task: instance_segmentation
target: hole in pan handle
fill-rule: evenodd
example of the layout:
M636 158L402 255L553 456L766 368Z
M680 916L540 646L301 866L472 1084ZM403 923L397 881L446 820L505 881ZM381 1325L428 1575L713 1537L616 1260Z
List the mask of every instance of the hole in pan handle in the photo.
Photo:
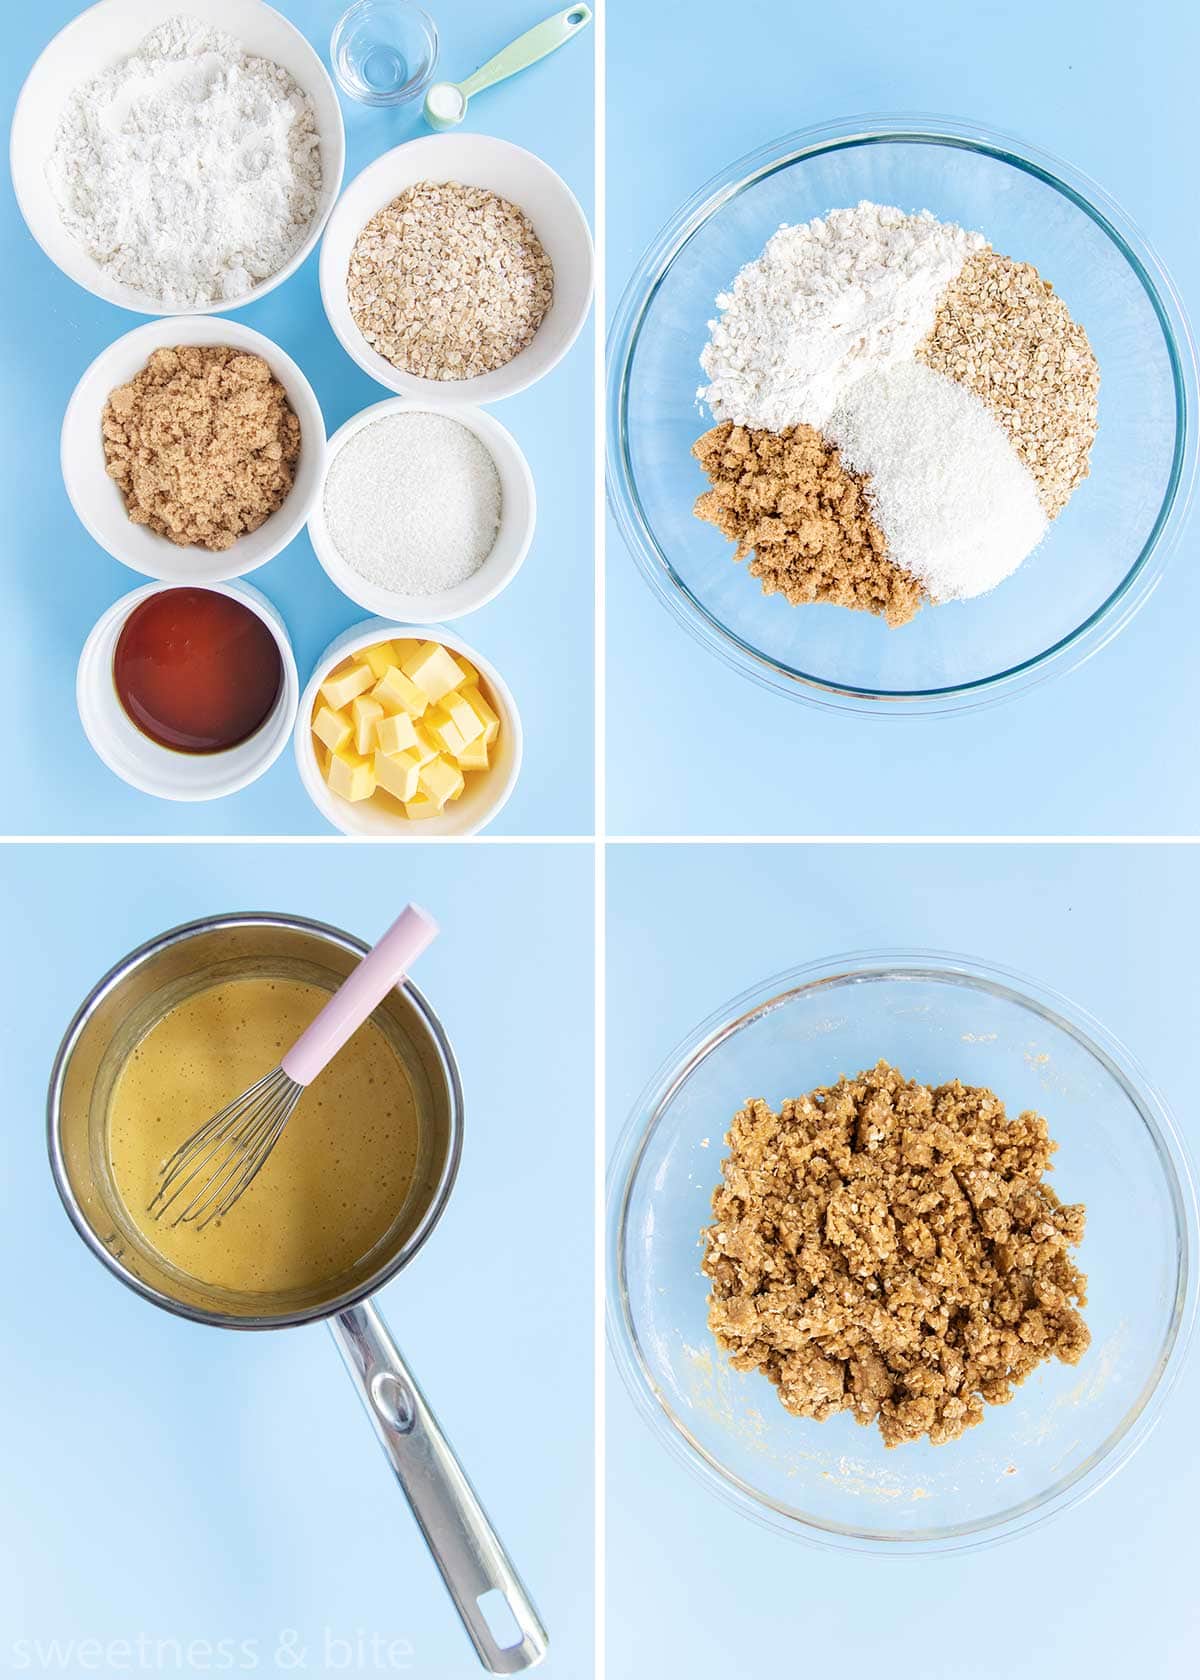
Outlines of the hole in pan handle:
M536 1665L546 1653L548 1640L544 1625L464 1472L375 1307L369 1301L342 1311L329 1321L333 1337L483 1667L492 1674L516 1674Z

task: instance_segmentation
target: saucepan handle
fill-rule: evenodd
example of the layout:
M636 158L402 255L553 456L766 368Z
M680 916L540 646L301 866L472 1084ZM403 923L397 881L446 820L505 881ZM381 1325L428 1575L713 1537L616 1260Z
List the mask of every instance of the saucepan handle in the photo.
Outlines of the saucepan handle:
M415 1516L482 1665L492 1674L514 1674L536 1665L547 1652L547 1634L539 1616L476 1495L377 1310L368 1302L344 1311L330 1320L331 1331L374 1427L377 1436ZM479 1599L494 1590L502 1594L520 1637L507 1645L499 1644Z

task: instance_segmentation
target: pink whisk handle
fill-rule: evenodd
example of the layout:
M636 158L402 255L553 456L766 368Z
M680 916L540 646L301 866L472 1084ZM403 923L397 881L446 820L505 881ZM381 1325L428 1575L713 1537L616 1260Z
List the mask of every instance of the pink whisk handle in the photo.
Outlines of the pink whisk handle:
M281 1061L282 1071L302 1087L310 1084L395 985L401 981L416 958L426 949L438 932L437 925L427 913L411 903L330 999Z

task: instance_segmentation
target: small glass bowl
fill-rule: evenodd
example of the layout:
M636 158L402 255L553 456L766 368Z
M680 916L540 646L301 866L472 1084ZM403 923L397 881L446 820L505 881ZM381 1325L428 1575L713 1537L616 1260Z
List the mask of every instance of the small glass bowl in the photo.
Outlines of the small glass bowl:
M617 310L609 340L608 471L610 501L621 535L655 594L709 652L773 691L832 709L905 715L958 712L1002 699L1081 663L1128 623L1158 582L1188 505L1197 460L1195 356L1182 306L1169 277L1119 206L1081 173L1042 151L976 125L936 117L875 115L802 130L735 162L684 205L640 262ZM733 560L729 541L693 516L694 501L707 484L689 450L711 421L696 405L700 358L717 296L783 221L795 224L864 199L932 213L983 233L1000 252L1037 265L1088 332L1101 370L1100 425L1088 479L1020 570L987 596L923 610L911 624L893 631L871 615L825 604L792 608L780 597L768 598Z
M427 13L409 0L357 0L338 20L331 37L330 58L335 79L347 95L362 103L377 107L395 106L422 98L433 80L438 57L437 27Z
M660 1439L719 1496L776 1530L831 1547L899 1556L975 1548L1022 1532L1093 1493L1144 1441L1182 1365L1196 1307L1196 1205L1187 1153L1165 1106L1123 1046L1076 1004L1012 972L948 954L879 952L836 957L772 978L728 1003L679 1046L638 1102L615 1152L610 1177L608 1237L609 1343L630 1393ZM938 1447L922 1441L893 1451L844 1413L820 1424L787 1413L764 1376L734 1370L708 1333L700 1244L731 1118L750 1096L778 1103L872 1064L881 1057L925 1084L960 1079L995 1090L1013 1116L1029 1107L1045 1115L1059 1148L1052 1183L1065 1200L1085 1203L1088 1223L1078 1262L1088 1277L1091 1345L1078 1367L1047 1363L960 1440Z

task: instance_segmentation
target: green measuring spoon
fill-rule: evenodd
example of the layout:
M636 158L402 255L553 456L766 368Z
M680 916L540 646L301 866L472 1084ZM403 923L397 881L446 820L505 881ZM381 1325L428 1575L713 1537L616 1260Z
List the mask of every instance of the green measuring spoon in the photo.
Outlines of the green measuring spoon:
M592 20L592 12L586 4L577 4L557 13L523 34L459 84L440 82L433 85L426 95L423 114L428 125L437 132L451 128L463 121L470 97L526 68L564 44L583 29Z

